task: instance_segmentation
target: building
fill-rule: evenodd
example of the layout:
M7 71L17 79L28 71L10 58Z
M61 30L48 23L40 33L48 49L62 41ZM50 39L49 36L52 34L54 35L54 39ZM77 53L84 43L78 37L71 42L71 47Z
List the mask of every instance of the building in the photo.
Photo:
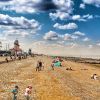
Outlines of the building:
M16 55L16 56L20 54L22 54L22 49L20 47L19 42L20 41L16 40L14 42L14 47L11 49L10 50L12 55Z

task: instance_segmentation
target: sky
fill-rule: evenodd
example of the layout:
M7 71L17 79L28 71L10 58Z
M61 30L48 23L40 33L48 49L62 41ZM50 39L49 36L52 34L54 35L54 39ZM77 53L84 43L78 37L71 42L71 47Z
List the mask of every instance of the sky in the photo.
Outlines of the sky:
M6 49L6 45L9 45L9 48L13 48L13 42L17 39L19 40L20 46L24 51L26 51L30 48L31 48L33 52L46 54L55 55L66 56L71 55L75 56L76 55L82 56L83 55L100 55L100 0L0 0L0 40L2 43L2 49Z

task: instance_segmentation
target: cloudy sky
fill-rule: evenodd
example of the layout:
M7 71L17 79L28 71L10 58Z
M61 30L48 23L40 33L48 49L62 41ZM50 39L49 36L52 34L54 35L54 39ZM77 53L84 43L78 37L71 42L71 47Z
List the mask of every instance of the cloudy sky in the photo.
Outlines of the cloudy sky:
M100 55L100 0L0 0L0 42L1 40L3 46L2 49L5 49L7 44L9 44L9 47L12 48L14 40L17 39L19 40L21 48L24 50L28 50L30 47L35 52L48 54L61 55Z

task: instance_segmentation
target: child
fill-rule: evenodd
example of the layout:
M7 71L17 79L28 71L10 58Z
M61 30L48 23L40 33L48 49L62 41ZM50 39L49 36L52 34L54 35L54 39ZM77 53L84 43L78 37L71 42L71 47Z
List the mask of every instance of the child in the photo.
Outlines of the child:
M16 87L12 90L13 96L13 100L17 100L17 96L19 87L18 86L14 86Z
M25 91L25 98L26 100L30 100L30 95L32 91L32 86L28 86Z

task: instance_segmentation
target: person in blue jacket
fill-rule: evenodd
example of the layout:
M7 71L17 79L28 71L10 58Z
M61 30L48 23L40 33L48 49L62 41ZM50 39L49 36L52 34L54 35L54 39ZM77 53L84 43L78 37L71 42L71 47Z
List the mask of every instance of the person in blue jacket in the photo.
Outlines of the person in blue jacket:
M14 89L12 90L13 96L13 100L17 100L17 96L19 87L16 85Z

